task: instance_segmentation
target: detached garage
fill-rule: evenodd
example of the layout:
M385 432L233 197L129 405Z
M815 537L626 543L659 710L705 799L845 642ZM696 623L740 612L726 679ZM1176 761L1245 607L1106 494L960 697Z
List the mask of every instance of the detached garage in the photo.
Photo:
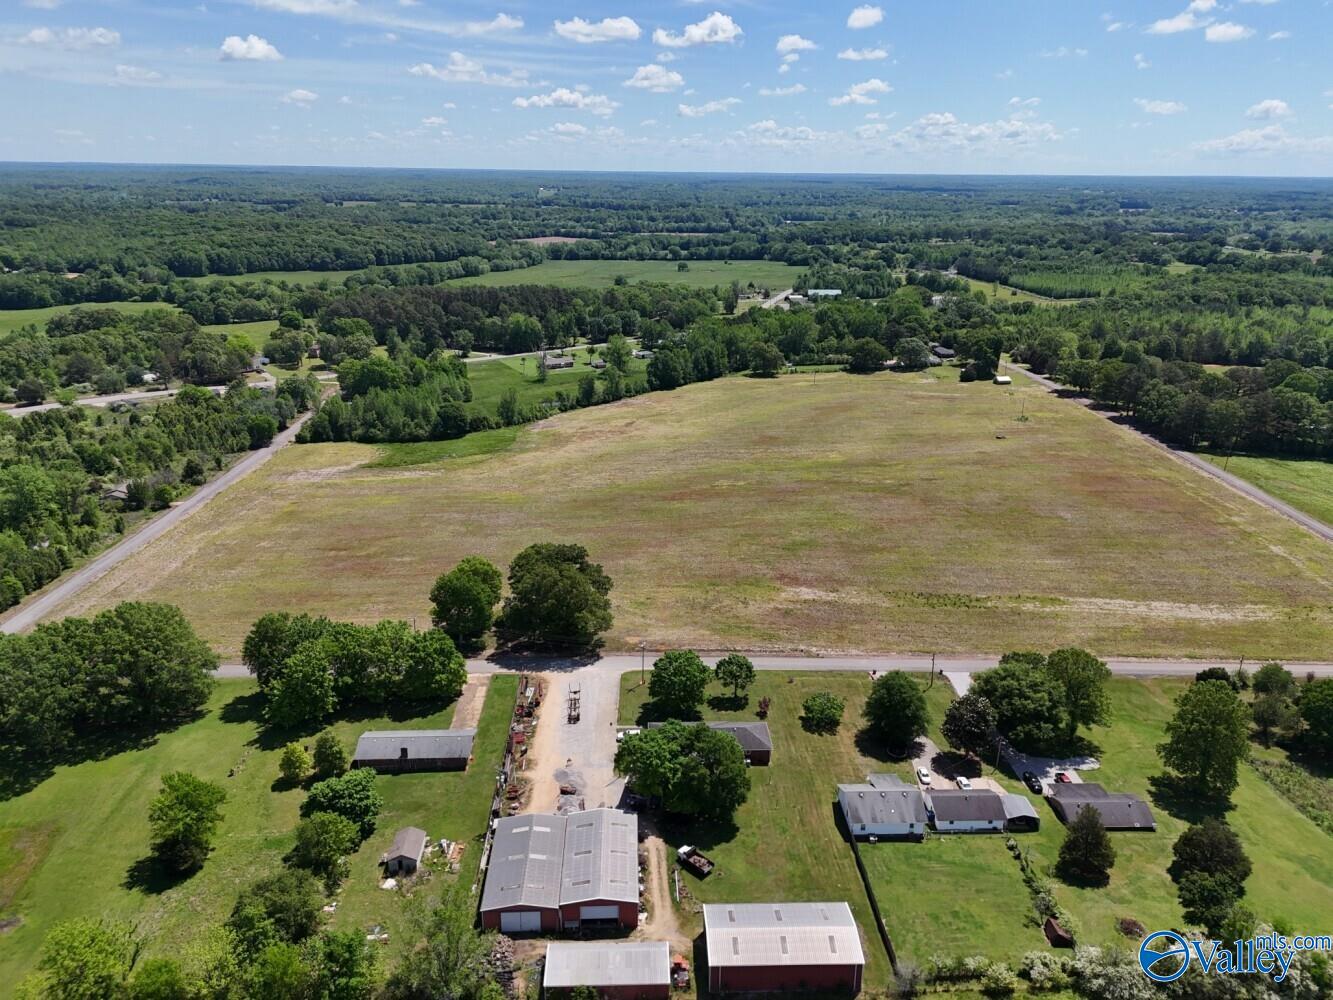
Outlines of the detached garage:
M548 996L562 998L577 987L591 987L605 1000L667 1000L671 992L669 943L665 941L610 941L591 943L553 942L547 946L542 985Z
M475 729L464 730L368 731L359 736L351 767L370 767L381 773L395 773L417 771L444 771L465 770L469 762L476 733Z
M857 994L861 990L865 961L859 931L847 902L812 903L706 904L703 908L710 993L819 991Z

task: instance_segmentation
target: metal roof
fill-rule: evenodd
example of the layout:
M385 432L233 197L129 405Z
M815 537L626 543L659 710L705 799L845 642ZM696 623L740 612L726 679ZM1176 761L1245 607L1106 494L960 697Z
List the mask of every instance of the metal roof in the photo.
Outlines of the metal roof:
M847 902L706 904L703 908L709 967L864 965L864 955L858 929Z
M861 824L872 825L913 823L926 824L925 799L920 790L906 787L894 788L877 788L873 783L861 784L846 784L837 786L839 801L849 827Z
M1050 804L1061 820L1067 824L1075 819L1080 808L1091 807L1096 811L1105 829L1155 829L1155 818L1148 804L1132 793L1109 793L1100 785L1093 783L1061 783L1054 786L1050 798Z
M592 900L638 903L638 822L636 814L605 808L573 813L567 815L529 814L502 818L497 822L481 905L483 911L520 906L547 908Z
M518 906L553 908L559 906L565 841L565 817L545 814L530 814L502 818L497 821L481 905L483 911Z
M1014 793L1006 793L1001 796L1006 819L1013 819L1019 817L1027 817L1035 819L1040 819L1031 801L1024 796Z
M419 862L428 839L426 832L418 828L408 827L398 831L389 850L385 856L386 860L401 857L409 857Z
M710 729L731 734L741 745L746 751L764 750L773 750L773 742L767 722L721 721L702 723ZM647 728L657 728L665 724L661 722L648 723ZM682 722L683 725L697 725L697 722Z
M426 730L370 731L364 733L358 738L354 761L393 760L403 758L403 748L407 750L407 759L466 759L471 755L476 729L455 730Z
M930 792L931 808L937 820L953 821L1002 820L1006 818L1004 805L1000 795L990 790L979 789L970 791L958 790L939 790Z
M607 941L603 942L550 942L547 948L543 981L544 988L636 986L670 985L670 949L667 941Z

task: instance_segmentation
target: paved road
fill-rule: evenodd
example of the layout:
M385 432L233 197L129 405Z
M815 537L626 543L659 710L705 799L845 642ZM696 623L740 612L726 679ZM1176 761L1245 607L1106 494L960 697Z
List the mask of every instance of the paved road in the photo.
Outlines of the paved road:
M1198 471L1220 481L1243 495L1280 513L1327 541L1333 541L1333 527L1315 517L1284 502L1247 481L1224 470L1193 453L1175 448L1128 425L1121 424L1125 429ZM1054 392L1068 392L1067 387L1015 364L1004 362L1003 367L1037 382ZM1111 414L1093 409L1091 400L1077 396L1074 401L1110 419Z
M242 459L180 503L147 522L142 528L124 539L84 566L68 574L33 598L22 603L0 625L0 631L11 634L28 630L48 615L124 560L200 509L217 495L264 464L281 448L291 443L300 427L311 414L302 415L266 447L247 453Z
M754 653L750 658L758 670L833 671L875 671L898 670L929 672L933 658L924 654L850 654L818 656ZM468 660L469 673L485 674L506 671L533 671L563 673L594 671L615 676L641 669L641 659L639 653L612 653L591 659L580 659L564 657L510 656ZM1110 657L1106 661L1114 674L1133 677L1192 676L1204 668L1216 666L1233 669L1237 666L1236 660L1178 660ZM972 673L992 668L998 664L998 655L977 655L936 656L935 665L938 671ZM1286 667L1299 677L1311 671L1317 676L1333 676L1333 662L1285 662ZM220 677L243 677L249 675L241 663L226 663L217 671ZM712 666L724 653L701 653L703 659ZM650 650L642 662L649 670L657 653Z

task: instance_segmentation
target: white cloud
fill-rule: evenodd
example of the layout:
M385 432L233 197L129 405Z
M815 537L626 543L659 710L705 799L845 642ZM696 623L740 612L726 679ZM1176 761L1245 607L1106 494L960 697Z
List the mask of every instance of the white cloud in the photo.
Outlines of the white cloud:
M131 65L119 64L115 66L115 79L117 83L134 85L135 84L149 84L162 80L162 74L153 70Z
M512 102L515 107L524 108L563 108L588 112L593 115L604 116L612 114L620 105L605 95L592 94L586 90L561 87L546 94L538 94L527 97L517 97Z
M24 0L24 6L35 9L50 10L58 8L61 4L62 0Z
M1232 22L1224 22L1210 25L1205 29L1205 40L1214 43L1228 43L1248 39L1255 33L1253 28Z
M1023 98L1016 96L1008 100L1008 106L1016 108L1034 108L1040 105L1041 101L1041 97L1035 97Z
M309 90L297 88L288 92L280 99L285 103L293 104L304 107L307 107L318 99L318 94Z
M1267 40L1270 41L1278 41L1290 39L1292 36L1292 32L1285 30L1280 30L1269 34Z
M853 85L842 95L829 99L829 104L833 106L840 106L849 104L868 105L877 103L876 99L870 94L882 94L891 92L893 88L883 81L877 78L870 79Z
M788 149L808 148L811 143L828 140L834 137L836 133L819 132L807 126L782 126L772 119L766 119L752 124L737 132L736 136L747 143L761 146Z
M1212 19L1206 16L1200 17L1217 6L1217 0L1193 0L1184 11L1172 17L1156 20L1145 31L1150 34L1173 34L1198 29L1210 23Z
M799 83L788 87L768 88L761 88L758 92L761 96L772 97L781 97L798 95L805 92L807 88L802 84Z
M884 13L882 7L871 5L861 5L852 10L847 19L846 26L855 30L868 29L882 22L884 17Z
M1137 70L1145 70L1151 67L1151 62L1141 53L1136 53L1134 56L1134 63Z
M1291 136L1280 123L1259 128L1247 129L1224 137L1195 144L1195 149L1202 152L1240 155L1251 154L1301 153L1321 153L1333 151L1333 136L1323 136L1308 138Z
M1144 113L1167 116L1180 114L1188 110L1187 105L1178 101L1154 99L1135 98L1134 102Z
M220 56L223 60L244 61L277 61L283 58L279 50L265 39L251 33L243 39L239 36L233 35L226 38L220 48Z
M624 86L648 90L659 93L667 92L681 87L684 83L682 75L659 64L653 63L638 67L632 77L624 81Z
M289 13L305 15L309 14L332 15L344 13L358 6L356 0L251 0L252 6Z
M109 47L119 45L121 37L117 31L103 27L90 28L78 27L58 29L39 27L32 30L18 40L23 44L49 46L73 50L83 50L100 47Z
M1073 57L1082 58L1088 56L1088 49L1080 47L1074 48L1064 46L1058 48L1041 52L1041 56L1045 58L1060 59Z
M814 42L797 34L788 34L780 37L775 47L777 52L783 54L793 54L803 51L815 50L818 46Z
M736 98L727 98L707 102L701 105L694 105L678 104L678 114L682 117L694 118L703 117L710 114L724 112L742 102Z
M631 18L627 16L603 18L600 22L592 22L579 17L574 17L568 21L554 21L554 30L560 37L583 44L590 44L615 41L630 41L638 39L641 34L640 26Z
M1017 117L973 124L961 121L951 112L927 114L899 130L885 135L884 140L887 144L909 152L926 153L959 153L982 152L997 153L1019 151L1036 145L1060 140L1063 134L1050 123Z
M483 22L475 21L466 22L454 33L463 36L479 36L517 30L524 26L524 22L521 17L516 17L503 13L498 13L492 20Z
M679 35L661 28L654 30L653 42L661 47L678 48L704 44L733 43L743 34L741 27L729 16L718 11L714 11L701 21L687 25Z
M558 135L573 136L584 136L588 134L590 130L585 126L581 124L572 122L561 122L551 126L548 131Z
M447 120L439 116L431 116L421 119L421 124L426 127L435 128L442 127L447 124Z
M419 63L409 68L408 72L416 76L426 77L452 83L475 83L496 86L516 87L527 84L527 72L522 70L514 70L506 74L497 74L486 71L482 63L465 56L460 52L454 51L449 54L448 64L438 67L430 63Z
M1279 99L1265 99L1253 105L1246 110L1245 115L1248 119L1259 120L1274 120L1291 117L1293 113L1287 102Z
M841 60L856 61L874 61L886 59L888 55L887 50L882 48L863 48L859 49L847 48L838 53L837 58Z

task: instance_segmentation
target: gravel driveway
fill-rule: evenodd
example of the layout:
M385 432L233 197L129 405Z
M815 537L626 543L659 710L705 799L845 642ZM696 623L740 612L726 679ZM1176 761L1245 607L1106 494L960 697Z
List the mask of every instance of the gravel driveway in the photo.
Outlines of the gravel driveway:
M614 774L615 739L619 696L619 676L592 666L551 675L528 758L526 774L533 786L527 811L536 812L569 811L619 805L625 782ZM581 709L578 723L568 722L567 699L573 689L580 691ZM560 785L572 785L576 790L573 795L561 795Z

